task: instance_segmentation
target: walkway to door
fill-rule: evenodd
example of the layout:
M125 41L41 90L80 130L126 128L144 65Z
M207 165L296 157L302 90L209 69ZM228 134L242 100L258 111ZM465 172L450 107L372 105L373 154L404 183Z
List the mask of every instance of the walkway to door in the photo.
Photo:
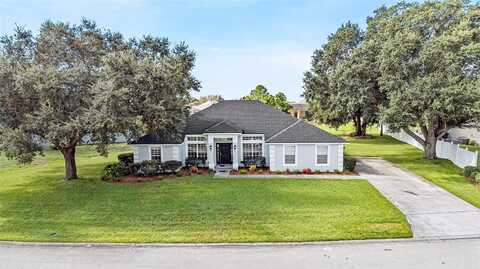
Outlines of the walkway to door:
M411 225L415 238L449 238L476 237L480 236L480 210L443 189L410 172L397 167L391 163L379 158L359 158L359 162L357 166L357 171L373 185L388 199L404 213Z

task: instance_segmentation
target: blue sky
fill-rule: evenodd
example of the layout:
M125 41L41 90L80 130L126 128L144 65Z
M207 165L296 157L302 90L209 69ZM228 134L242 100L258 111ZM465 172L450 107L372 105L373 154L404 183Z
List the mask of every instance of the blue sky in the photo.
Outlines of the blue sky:
M291 100L299 99L302 92L302 74L308 69L313 51L324 43L328 35L334 31L344 22L349 20L364 26L366 17L383 4L389 5L397 2L392 0L371 0L367 1L355 0L300 0L296 1L276 0L165 0L158 1L140 0L87 0L83 1L51 0L0 0L0 34L11 33L15 24L22 25L36 32L43 20L66 21L72 23L78 23L82 17L95 20L99 26L120 32L129 37L148 34L167 37L174 43L184 41L197 52L196 76L202 81L202 89L199 95L220 94L228 99L238 98L246 94L257 84L263 84L273 92L281 89Z

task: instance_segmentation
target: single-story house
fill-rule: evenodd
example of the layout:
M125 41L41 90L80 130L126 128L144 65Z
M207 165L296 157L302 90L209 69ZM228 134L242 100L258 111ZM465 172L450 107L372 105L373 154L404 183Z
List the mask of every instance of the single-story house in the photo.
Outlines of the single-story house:
M341 138L333 135L306 122L258 101L228 100L220 102L190 116L181 134L175 136L155 134L146 135L131 144L134 150L134 162L140 162L147 160L158 160L162 162L172 160L181 161L184 165L188 160L195 159L204 160L205 166L213 170L228 167L234 169L244 166L248 159L262 158L265 164L272 171L295 171L309 168L313 171L343 171L344 146L346 142Z

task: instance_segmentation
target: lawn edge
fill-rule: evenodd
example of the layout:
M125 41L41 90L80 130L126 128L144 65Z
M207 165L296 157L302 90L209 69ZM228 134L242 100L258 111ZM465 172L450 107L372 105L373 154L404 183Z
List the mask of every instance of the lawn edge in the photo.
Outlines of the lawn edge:
M313 242L269 242L247 243L68 243L46 242L31 242L9 241L0 241L0 246L6 246L43 247L70 247L75 248L79 247L84 248L127 248L131 247L144 248L200 248L214 248L243 247L247 248L256 247L290 247L313 246L349 245L353 245L389 243L401 243L424 242L450 241L461 240L471 240L480 239L480 234L476 235L460 236L438 237L416 238L412 237L408 238L373 239L357 240L312 241Z

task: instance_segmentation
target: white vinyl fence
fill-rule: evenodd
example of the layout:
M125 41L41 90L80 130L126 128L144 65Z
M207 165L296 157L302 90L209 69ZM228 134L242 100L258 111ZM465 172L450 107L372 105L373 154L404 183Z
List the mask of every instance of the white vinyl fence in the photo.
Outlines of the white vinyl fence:
M466 150L462 148L457 144L453 144L453 142L447 142L439 140L436 146L437 156L438 158L447 159L453 162L457 167L463 168L466 166L477 166L478 160L478 152L473 152ZM409 144L423 151L423 146L417 141L409 135L402 130L402 131L395 133L389 132L385 132L392 137L398 140ZM422 137L424 137L420 134L416 134Z

